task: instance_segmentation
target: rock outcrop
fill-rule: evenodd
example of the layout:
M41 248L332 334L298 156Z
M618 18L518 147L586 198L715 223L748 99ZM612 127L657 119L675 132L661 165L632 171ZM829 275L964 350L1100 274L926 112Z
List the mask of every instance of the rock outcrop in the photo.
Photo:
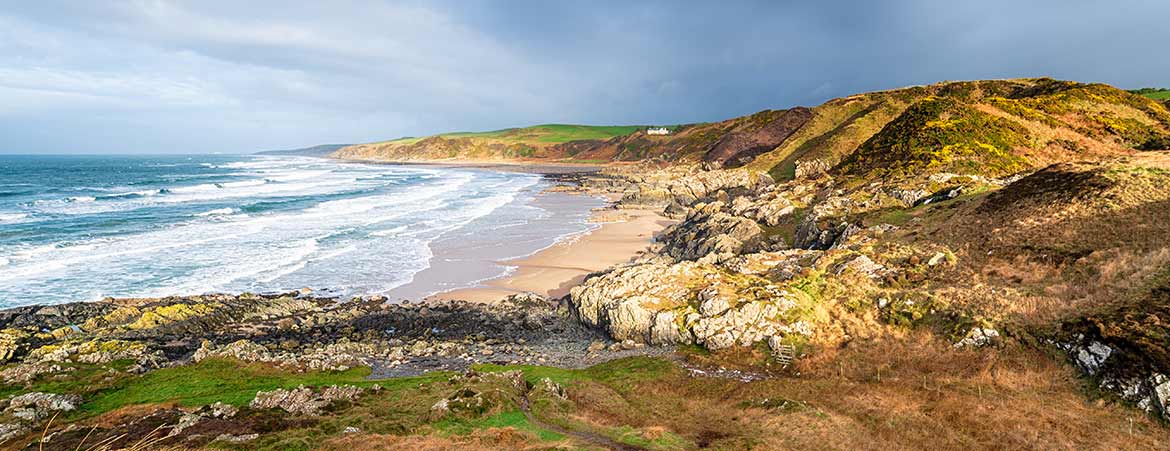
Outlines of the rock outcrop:
M663 253L678 260L695 260L713 254L731 256L756 250L763 245L763 230L756 222L741 216L736 216L723 212L724 204L717 201L710 204L699 204L692 209L682 223L675 225L664 231L660 240L664 243Z
M317 390L302 386L291 390L281 389L258 392L249 405L252 409L280 409L293 414L308 415L312 416L319 415L331 404L338 401L351 401L355 399L365 391L363 388L347 385L339 386L334 385Z
M571 290L570 303L581 320L590 325L601 328L617 339L656 344L697 343L713 349L749 344L776 335L810 335L813 327L795 308L802 301L799 295L759 278L731 277L719 267L706 263L684 261L672 264L662 262L638 264L617 268L609 272L587 279L582 285Z

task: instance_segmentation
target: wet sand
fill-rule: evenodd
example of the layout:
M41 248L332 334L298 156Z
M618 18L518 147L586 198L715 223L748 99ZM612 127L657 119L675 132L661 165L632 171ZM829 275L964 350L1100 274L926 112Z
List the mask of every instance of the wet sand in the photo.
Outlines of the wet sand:
M475 287L448 291L430 296L427 300L452 299L485 302L497 301L509 295L524 292L532 292L555 298L568 294L570 288L577 285L590 273L602 270L614 265L630 261L642 253L650 244L657 233L674 222L655 211L643 210L602 210L595 213L591 220L602 223L599 228L556 244L527 257L499 262L514 269L506 276L486 281Z

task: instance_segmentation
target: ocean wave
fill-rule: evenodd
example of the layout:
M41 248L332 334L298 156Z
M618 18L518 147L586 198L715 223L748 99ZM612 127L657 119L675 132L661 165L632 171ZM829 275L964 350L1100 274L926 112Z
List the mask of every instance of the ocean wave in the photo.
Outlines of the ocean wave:
M143 190L119 193L100 196L96 197L101 200L112 199L146 197L147 197L170 193L168 189L162 188L164 189Z
M220 216L229 215L238 211L234 208L221 208L219 209L214 209L193 215L197 217ZM248 217L245 214L244 217Z
M263 185L268 182L264 180L248 180L246 181L214 183L208 183L192 186L173 188L169 190L174 193L197 193L221 191L226 189L257 186Z
M66 202L75 203L83 203L92 202L96 201L96 197L90 196L75 196L66 198Z
M284 171L266 175L265 179L274 182L284 182L316 178L327 175L333 172L332 170L301 170L297 171Z
M315 238L311 238L306 240L302 240L300 246L283 262L277 264L276 267L268 269L259 273L256 278L257 282L268 283L285 276L294 273L303 269L311 262L310 256L319 251L319 240Z
M11 222L15 222L27 218L29 214L23 213L0 213L0 223Z
M367 234L372 237L384 237L393 236L398 234L406 230L409 226L404 225L389 229L381 230L374 231Z

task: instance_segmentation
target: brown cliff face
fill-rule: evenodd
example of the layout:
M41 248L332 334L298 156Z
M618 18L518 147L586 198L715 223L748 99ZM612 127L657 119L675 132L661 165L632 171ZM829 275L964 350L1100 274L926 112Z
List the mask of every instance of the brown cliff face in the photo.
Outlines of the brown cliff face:
M747 129L734 131L726 135L715 144L704 156L704 160L709 166L719 168L732 168L742 166L753 160L756 156L773 150L808 122L814 116L812 110L804 107L797 107L785 111L776 118L762 127L753 130Z
M579 159L610 161L655 161L676 164L689 164L705 162L710 166L719 168L740 166L752 160L755 156L771 151L810 119L813 115L812 110L802 107L787 110L766 110L753 114L713 123L693 124L677 127L670 135L648 135L642 131L585 146L575 143L567 143L557 146L566 150L574 148L573 157Z

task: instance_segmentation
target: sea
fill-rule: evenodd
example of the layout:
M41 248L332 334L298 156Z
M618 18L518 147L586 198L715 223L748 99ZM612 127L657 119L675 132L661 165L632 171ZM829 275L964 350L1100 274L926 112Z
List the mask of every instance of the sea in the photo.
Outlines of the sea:
M309 288L319 295L340 297L405 292L417 297L441 289L468 287L510 271L505 261L530 254L595 228L587 221L591 209L603 205L603 200L590 198L567 201L547 197L567 195L544 192L551 182L537 174L472 169L354 163L313 157L213 155L169 156L46 156L0 155L0 307L98 300L107 297L154 297L227 292L273 293ZM477 271L450 274L442 287L411 286L413 276L445 257L434 250L442 242L446 248L483 249L472 255L484 263Z

